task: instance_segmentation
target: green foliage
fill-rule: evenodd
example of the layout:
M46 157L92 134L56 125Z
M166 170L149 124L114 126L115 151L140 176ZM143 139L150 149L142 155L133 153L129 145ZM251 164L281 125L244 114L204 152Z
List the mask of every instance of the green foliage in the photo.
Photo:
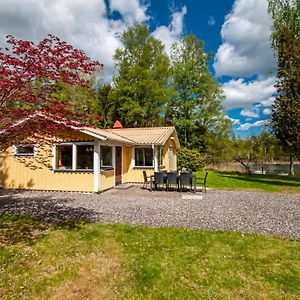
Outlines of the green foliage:
M83 113L87 115L92 115L97 117L93 120L89 117L89 124L93 123L95 125L104 128L110 127L114 122L116 120L115 115L116 106L115 101L110 99L109 94L112 89L110 84L102 84L94 87L95 82L92 78L87 86L79 87L69 85L64 83L58 82L55 85L54 91L52 92L52 96L56 99L61 101L68 102L74 106L74 110L79 113Z
M228 120L226 120L222 111L221 101L223 98L221 87L214 77L210 73L208 67L210 56L203 51L203 42L199 40L196 36L190 34L182 37L180 41L174 44L171 53L171 85L175 93L171 99L166 116L166 122L174 124L177 130L182 145L191 149L196 148L202 152L206 151L207 144L206 135L209 131L217 133L220 127L224 127L224 123L228 125Z
M240 138L238 138L233 141L233 156L234 160L240 163L244 166L247 173L250 174L250 164L255 158L256 153L255 152L255 144L253 141L254 136L251 136L245 140Z
M293 174L293 155L300 159L300 72L299 74L300 66L300 0L269 0L269 11L273 17L274 23L272 38L273 47L277 55L277 96L273 108L272 120L273 130L276 136L281 142L290 155L290 174Z
M73 86L66 83L60 82L56 82L51 94L53 98L54 98L58 101L67 102L74 106L75 112L83 114L90 115L95 114L95 103L96 99L95 97L95 93L91 86L93 82L89 82L89 85L83 86ZM90 123L93 120L89 119Z
M203 168L204 164L204 158L197 149L192 150L183 147L178 151L177 158L177 165L179 169L185 168L191 171L197 171Z
M116 108L116 102L109 97L109 95L112 90L112 88L110 84L103 84L103 85L99 87L95 93L95 100L93 104L93 111L98 115L104 117L101 121L100 126L104 128L111 127L116 120L118 119L115 114Z
M207 164L220 162L232 159L233 145L232 141L233 137L233 134L230 129L231 125L231 121L227 119L221 121L217 129L208 131L205 136L206 147L204 156L205 154Z
M272 35L272 43L275 50L277 50L280 46L281 33L285 28L289 28L292 33L293 39L300 40L300 0L268 0L269 4L269 12L273 18L274 24Z
M274 137L267 132L263 132L258 136L251 135L245 139L238 138L233 140L231 143L232 154L232 158L236 161L240 163L244 166L247 173L250 173L249 163L254 162L270 162L274 160L282 160L286 159L286 155L282 149L279 140Z
M136 23L124 33L122 37L123 47L116 50L114 57L118 69L118 73L114 78L114 83L115 87L110 94L111 99L116 102L116 112L115 116L127 127L157 126L162 123L166 104L169 98L169 92L166 86L169 78L169 60L164 50L164 47L159 40L150 35L147 25Z
M300 160L300 71L300 40L293 39L291 31L287 28L282 30L281 37L278 41L278 51L277 49L278 56L277 89L277 96L274 103L272 118L273 129L276 136L280 139L282 143L291 154L296 155Z
M285 152L283 150L279 140L277 139L269 133L267 132L263 132L258 136L256 137L255 141L257 145L256 148L257 154L256 156L258 161L263 162L270 162L276 160L282 160L286 158L287 156Z

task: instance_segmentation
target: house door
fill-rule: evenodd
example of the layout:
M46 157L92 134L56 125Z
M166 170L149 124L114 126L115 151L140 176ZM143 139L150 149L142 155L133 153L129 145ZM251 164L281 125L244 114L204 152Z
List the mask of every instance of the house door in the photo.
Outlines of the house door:
M116 146L115 157L115 165L116 163L115 172L115 185L118 185L122 183L122 147L120 147Z

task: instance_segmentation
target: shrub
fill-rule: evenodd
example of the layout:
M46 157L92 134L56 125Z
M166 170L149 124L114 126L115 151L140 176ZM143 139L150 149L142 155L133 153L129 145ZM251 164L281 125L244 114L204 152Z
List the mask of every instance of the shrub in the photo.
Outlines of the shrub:
M181 148L178 152L177 162L179 170L180 169L185 168L191 171L197 171L203 168L204 164L204 157L200 154L198 150L194 149L193 150L185 148Z

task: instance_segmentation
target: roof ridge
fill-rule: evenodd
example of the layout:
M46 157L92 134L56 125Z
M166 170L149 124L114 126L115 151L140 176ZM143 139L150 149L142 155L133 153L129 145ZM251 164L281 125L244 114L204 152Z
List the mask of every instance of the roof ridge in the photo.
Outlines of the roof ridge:
M109 132L112 134L118 137L124 138L123 139L133 143L134 143L136 142L128 138L121 135L117 134L113 132ZM100 128L96 128L88 127L87 130L92 129L97 130L101 130L105 131L105 129Z
M101 130L114 131L122 131L130 129L131 130L150 130L161 129L165 129L176 128L173 126L159 126L155 127L131 127L115 128L106 128Z

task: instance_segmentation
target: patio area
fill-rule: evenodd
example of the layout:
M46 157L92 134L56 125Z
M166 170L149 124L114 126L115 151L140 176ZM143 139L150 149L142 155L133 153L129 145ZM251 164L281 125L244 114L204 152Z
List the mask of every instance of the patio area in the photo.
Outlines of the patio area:
M237 191L209 190L205 193L186 193L158 191L151 192L136 185L126 189L112 189L101 194L65 192L19 191L0 190L0 213L7 213L29 215L42 218L52 222L62 222L68 220L81 219L92 222L113 223L123 223L135 225L147 225L163 227L173 226L180 227L186 227L194 229L225 230L276 235L300 240L300 199L298 194L278 193L268 193Z

